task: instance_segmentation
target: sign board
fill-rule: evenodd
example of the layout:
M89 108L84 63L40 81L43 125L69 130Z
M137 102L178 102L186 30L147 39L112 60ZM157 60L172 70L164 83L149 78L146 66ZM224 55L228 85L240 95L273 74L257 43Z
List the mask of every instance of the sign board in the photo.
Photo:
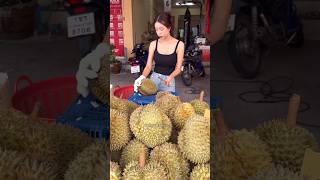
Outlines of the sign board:
M114 52L113 52L115 56L120 56L120 57L124 56L124 37L123 26L122 1L120 0L111 0L110 3L110 44L113 44L115 48L114 47Z
M164 11L166 12L170 12L171 10L171 0L164 0Z
M84 14L77 15L73 16L69 16L67 19L68 31L68 36L69 38L84 35L94 34L95 32L95 26L94 13L86 13Z

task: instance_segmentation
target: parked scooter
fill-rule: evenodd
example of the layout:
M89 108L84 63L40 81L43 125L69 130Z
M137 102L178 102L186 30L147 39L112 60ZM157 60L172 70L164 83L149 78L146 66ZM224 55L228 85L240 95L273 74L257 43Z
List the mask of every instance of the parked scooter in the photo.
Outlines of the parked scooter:
M235 21L231 21L231 33L229 33L228 44L228 49L231 60L236 71L244 78L255 78L260 71L263 54L271 47L281 45L281 46L285 45L289 47L295 47L297 48L302 46L304 42L303 28L295 6L293 0L243 0L244 4L235 14Z
M102 41L106 32L106 26L110 20L105 18L109 12L109 9L107 5L109 2L109 0L66 0L64 5L66 9L70 15L68 18L68 38L76 38L76 39L80 53L82 58L86 55Z
M133 50L132 50L131 54L134 54L134 57L129 58L128 61L128 62L131 66L131 73L136 75L139 76L143 73L144 68L146 67L148 56L148 51L144 49L144 43L139 43L135 45Z

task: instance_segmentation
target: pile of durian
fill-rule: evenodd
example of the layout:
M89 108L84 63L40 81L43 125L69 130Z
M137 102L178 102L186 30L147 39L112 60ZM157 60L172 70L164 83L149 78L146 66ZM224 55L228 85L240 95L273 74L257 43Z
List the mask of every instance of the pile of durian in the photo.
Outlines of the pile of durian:
M210 180L210 168L209 164L210 158L210 114L209 105L203 101L203 91L199 98L189 102L183 102L179 97L167 92L156 92L156 102L143 106L134 105L130 102L126 100L111 96L110 125L110 148L111 152L110 173L110 180L117 180L121 179L125 180L134 179L145 180L149 179L158 180L183 180L187 179L198 180Z
M254 130L240 129L242 130L232 130L228 128L224 120L223 114L220 110L216 110L214 114L214 120L217 126L213 136L214 144L212 148L213 154L212 158L213 164L213 179L220 180L252 180L256 179L263 180L302 180L309 179L301 174L301 168L305 151L309 148L315 151L319 150L318 143L309 131L296 125L296 121L300 102L300 95L293 94L290 99L287 118L285 119L275 119L266 122L260 125Z

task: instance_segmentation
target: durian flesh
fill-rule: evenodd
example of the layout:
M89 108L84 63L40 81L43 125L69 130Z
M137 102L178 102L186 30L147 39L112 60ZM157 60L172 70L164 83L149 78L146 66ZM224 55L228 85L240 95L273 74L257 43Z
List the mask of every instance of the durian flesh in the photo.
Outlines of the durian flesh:
M170 136L171 136L172 126L171 122L167 115L162 112L158 107L152 104L150 104L145 106L137 108L131 115L130 118L130 127L132 131L136 138L142 142L147 146L150 148L152 148L165 142L169 140Z
M295 172L300 171L302 164L305 151L308 147L314 150L317 150L318 146L317 142L312 134L304 128L297 126L293 128L288 128L288 127L284 120L278 119L277 121L276 119L265 123L257 127L256 131L260 138L268 145L268 149L272 156L274 164L284 166L282 167L288 168Z

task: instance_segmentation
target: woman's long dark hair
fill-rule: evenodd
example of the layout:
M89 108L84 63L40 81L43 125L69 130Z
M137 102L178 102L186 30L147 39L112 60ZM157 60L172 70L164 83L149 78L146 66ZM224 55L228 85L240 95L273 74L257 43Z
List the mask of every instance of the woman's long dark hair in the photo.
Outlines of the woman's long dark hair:
M164 12L162 13L160 13L157 17L155 21L155 23L158 22L167 27L168 28L170 28L170 34L173 35L174 30L174 26L172 22L172 15L171 17L170 13Z

